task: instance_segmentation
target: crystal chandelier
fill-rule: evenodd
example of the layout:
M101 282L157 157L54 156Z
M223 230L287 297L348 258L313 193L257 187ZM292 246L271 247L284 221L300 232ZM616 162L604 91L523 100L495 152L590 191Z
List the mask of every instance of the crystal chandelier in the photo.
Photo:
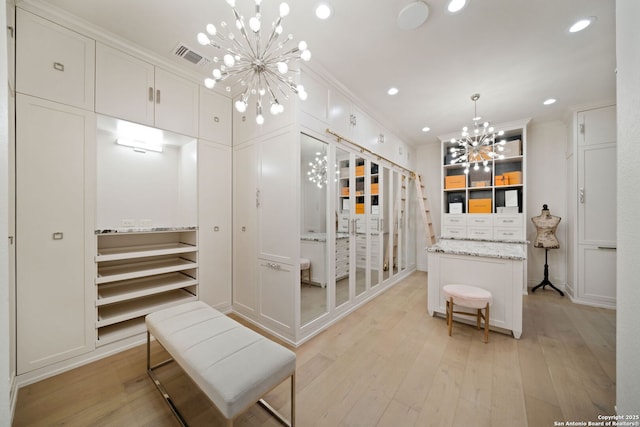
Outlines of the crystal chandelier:
M310 181L316 184L318 188L322 188L323 186L327 184L327 155L322 156L322 153L316 151L316 156L314 161L309 163L310 170L307 173L309 181Z
M496 144L496 137L504 135L504 131L496 132L489 122L480 122L482 118L477 115L477 107L476 103L480 96L479 94L472 94L471 99L474 103L473 129L469 130L467 126L463 127L460 139L452 138L450 142L458 145L450 148L450 152L453 158L450 163L452 164L461 163L465 167L464 172L468 175L471 164L476 171L480 169L480 164L482 164L485 172L490 172L489 161L496 159L501 159L505 156L498 153L504 150L505 140L501 140Z
M241 34L237 36L223 20L218 30L212 23L206 26L207 34L200 32L197 37L200 44L213 46L219 50L222 58L214 57L212 61L218 65L212 72L213 78L205 78L205 86L211 89L218 82L229 80L231 84L226 86L227 92L231 92L233 86L240 84L243 88L240 98L235 102L236 109L241 113L245 112L249 105L249 98L255 98L256 114L256 122L260 125L264 124L263 106L268 105L271 113L275 116L285 110L277 96L288 99L290 91L296 94L303 100L308 96L302 85L296 84L292 74L300 71L289 68L300 60L309 61L311 54L305 42L301 41L297 46L291 46L293 35L280 38L283 32L282 19L289 14L290 9L287 3L280 3L278 19L273 24L266 42L262 37L262 19L261 6L262 0L255 0L255 15L248 20L248 25L235 7L236 0L226 0L233 12L236 30Z

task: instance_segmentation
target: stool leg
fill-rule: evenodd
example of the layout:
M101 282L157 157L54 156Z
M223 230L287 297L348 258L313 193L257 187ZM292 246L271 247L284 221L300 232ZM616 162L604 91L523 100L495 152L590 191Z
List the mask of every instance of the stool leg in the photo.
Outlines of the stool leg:
M481 321L482 313L481 309L477 309L477 329L479 330L481 325Z
M484 342L487 343L488 341L489 328L490 312L490 306L488 302L485 309L485 317L484 319L485 323Z
M452 335L453 313L454 308L453 297L450 297L450 299L448 302L448 311L447 315L448 333L450 337Z

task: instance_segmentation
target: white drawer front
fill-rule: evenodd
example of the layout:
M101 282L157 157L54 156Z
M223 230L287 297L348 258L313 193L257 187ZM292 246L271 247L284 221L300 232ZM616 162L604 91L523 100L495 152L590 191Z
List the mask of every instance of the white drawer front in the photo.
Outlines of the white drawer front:
M494 220L494 225L498 227L518 227L522 226L523 222L523 214L513 214L509 215L501 214L496 214Z
M463 214L457 215L459 214L445 214L444 217L444 224L447 226L463 226L467 224L467 216Z
M443 233L444 237L459 237L461 238L466 237L466 227L448 226L444 227Z
M493 229L490 227L469 227L467 230L467 238L489 239L493 238Z
M520 228L513 228L503 227L494 229L494 239L511 240L520 240L524 239L523 230Z
M476 215L470 214L467 219L467 226L469 227L473 226L486 227L490 227L493 223L493 216L484 214L480 215Z

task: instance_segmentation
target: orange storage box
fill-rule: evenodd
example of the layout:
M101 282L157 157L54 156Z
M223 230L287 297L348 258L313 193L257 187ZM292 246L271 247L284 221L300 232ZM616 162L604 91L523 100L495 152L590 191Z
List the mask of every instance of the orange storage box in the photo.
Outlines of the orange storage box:
M350 194L349 187L343 187L341 190L341 195L344 196L349 196Z
M371 186L371 194L373 195L377 195L379 192L379 184L377 183L372 183Z
M483 199L470 199L469 202L468 213L491 213L492 209L492 199L488 198Z
M522 172L520 171L515 171L513 172L507 172L503 174L504 176L508 178L508 183L509 185L513 185L522 184Z
M445 179L445 189L449 189L464 188L466 187L466 175L454 175L450 176L446 176Z
M362 166L356 166L355 175L358 177L364 176L365 172L364 165Z
M355 209L355 213L358 214L364 214L365 212L365 207L364 203L356 203Z
M509 184L509 181L507 176L503 175L498 175L494 177L495 184L493 185L498 186L504 186Z

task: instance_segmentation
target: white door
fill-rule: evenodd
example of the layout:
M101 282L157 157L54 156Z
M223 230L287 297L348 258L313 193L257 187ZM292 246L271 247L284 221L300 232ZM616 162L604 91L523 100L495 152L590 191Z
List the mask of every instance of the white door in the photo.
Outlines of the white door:
M199 98L199 89L198 85L181 77L157 67L155 70L155 125L156 127L185 135L194 136L198 136Z
M230 253L231 241L231 147L224 146L200 140L198 144L198 214L199 236L198 242L199 254L199 289L200 299L215 308L225 310L231 307L231 273L232 258Z
M616 167L616 117L615 106L578 113L578 274L577 299L589 303L614 307L616 295Z
M253 314L257 306L257 213L258 191L257 175L259 146L255 144L234 149L233 156L233 258L233 301L234 309L249 314Z
M17 98L16 157L16 231L17 367L20 374L90 351L94 348L95 336L91 316L95 311L90 304L95 300L92 287L91 254L95 251L91 245L92 228L85 210L94 203L90 198L92 180L85 177L84 169L95 156L95 119L94 114L87 111L19 94Z

